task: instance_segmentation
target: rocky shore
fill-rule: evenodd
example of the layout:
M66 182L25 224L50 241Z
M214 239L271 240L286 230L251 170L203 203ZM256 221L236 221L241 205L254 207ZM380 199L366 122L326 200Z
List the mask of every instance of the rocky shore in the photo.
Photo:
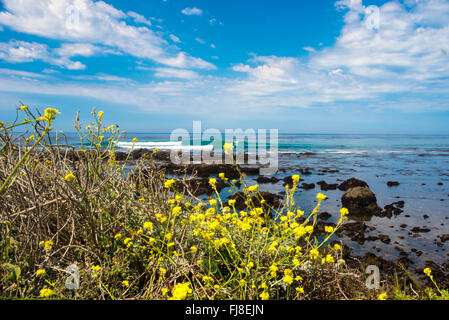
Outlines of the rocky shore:
M411 270L415 278L426 284L431 285L422 271L425 267L431 268L435 279L442 288L449 288L449 255L447 261L439 264L430 260L420 261L421 268L415 267L423 252L417 248L404 249L387 234L372 234L377 228L369 223L374 216L385 220L385 224L393 217L403 215L408 218L408 214L404 212L405 200L399 199L382 207L378 203L376 195L370 188L368 183L356 177L344 180L339 183L329 183L324 180L305 182L302 178L298 185L300 190L309 190L317 192L325 192L331 190L341 193L341 205L349 210L349 221L338 231L336 237L332 240L344 244L344 258L348 263L365 267L369 265L377 265L386 276L392 276L396 273L407 278L403 268ZM126 152L115 152L115 158L118 162L128 160L130 166L136 161L144 159L151 159L160 171L169 176L180 178L176 186L180 188L188 188L193 196L200 197L210 196L212 192L208 182L210 177L217 177L219 173L224 173L228 179L238 179L240 173L233 165L223 164L198 164L178 165L171 163L169 152L160 152L154 153L150 150L140 149L132 152L129 157ZM302 177L310 176L314 170L316 175L322 177L328 174L336 174L340 170L332 169L325 169L315 170L309 167L299 168L291 168L281 167L278 176L259 176L259 167L252 165L241 165L241 172L261 185L273 186L280 185L284 186L292 184L292 178L284 172L296 171L300 173ZM407 237L416 238L431 231L428 226L401 224L399 230L401 239ZM315 232L318 237L323 235L326 226L335 226L334 222L327 222L333 215L327 212L320 212ZM273 207L279 206L283 199L283 192L271 192L263 191L263 197ZM444 252L449 240L449 227L448 232L437 236L432 241ZM399 258L394 260L382 257L382 247L392 247L398 254ZM375 244L370 251L362 255L353 247L345 243L349 241L363 247ZM236 208L240 210L244 208L244 203L240 203L238 195L232 195L227 199L237 199ZM220 192L226 188L226 184L217 178L217 190ZM387 181L386 188L395 188L401 184L397 181ZM65 155L75 161L80 155L74 151ZM423 215L424 221L429 216Z

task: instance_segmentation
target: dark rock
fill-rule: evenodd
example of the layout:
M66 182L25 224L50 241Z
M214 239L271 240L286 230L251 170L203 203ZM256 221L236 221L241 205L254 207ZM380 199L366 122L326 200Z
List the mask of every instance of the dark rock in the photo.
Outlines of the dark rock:
M397 263L402 265L406 268L408 269L412 264L413 266L413 261L409 258L405 256L406 257L400 257L402 258L398 259Z
M115 157L116 161L125 161L128 155L127 153L118 151L119 152L115 152Z
M399 208L402 207L403 207L403 200L402 202L402 206L400 203L396 202L389 205L387 205L384 207L384 211L380 214L380 216L387 217L391 218L393 214L396 215L402 214L403 210Z
M273 176L273 177L260 176L255 180L259 183L276 183L280 181L281 180L277 178Z
M399 182L393 181L388 181L387 184L388 187L399 186Z
M424 220L425 219L428 219L429 217L429 216L425 214L426 215L423 215Z
M354 178L350 178L339 185L338 188L339 190L346 191L351 188L358 187L368 187L368 184L364 181Z
M206 194L210 196L210 195L214 194L214 190L212 188L209 183L209 178L201 178L199 179L192 179L183 181L179 180L176 181L174 186L178 191L182 191L187 189L195 196ZM224 181L217 179L216 186L218 193L226 187L226 183Z
M349 210L349 214L355 216L368 216L377 215L381 213L381 208L377 204L377 200L375 194L367 187L355 187L347 190L345 194L342 197L342 205Z
M444 242L449 241L449 234L443 234L445 235L440 235L439 237L443 243Z
M311 168L302 168L298 170L300 171L299 172L303 175L310 175L313 173L309 170L311 170Z
M325 221L329 219L331 216L332 215L327 212L320 212L322 213L318 214L318 218Z
M260 191L259 193L265 201L264 207L265 206L267 206L275 208L275 209L282 205L282 201L283 197L280 196L269 192ZM243 210L247 208L247 205L246 205L242 195L241 196L240 192L229 197L229 199L236 199L235 207L238 211ZM259 199L254 196L252 196L252 200L253 204L257 207L261 207L261 204Z
M199 164L179 165L172 163L168 163L160 166L160 169L165 171L167 173L175 175L182 175L184 174L191 175L195 174L200 177L205 178L221 173L225 174L226 178L233 179L237 179L241 176L238 171L234 165L226 164ZM259 175L259 167L243 167L243 166L239 168L244 174L249 175Z
M131 152L130 159L137 160L142 158L145 157L149 158L153 153L153 152L147 149L136 149Z
M415 233L426 233L431 231L431 230L425 227L414 227L411 231Z
M442 182L438 182L437 185L442 186L444 184Z
M301 188L302 188L306 190L310 190L315 188L315 184L313 183L302 183Z
M332 190L336 190L338 186L338 184L328 184L324 181L320 181L316 183L319 185L320 185L322 191Z
M388 244L392 241L391 240L388 235L384 235L382 234L378 236L381 242L386 243L384 244Z

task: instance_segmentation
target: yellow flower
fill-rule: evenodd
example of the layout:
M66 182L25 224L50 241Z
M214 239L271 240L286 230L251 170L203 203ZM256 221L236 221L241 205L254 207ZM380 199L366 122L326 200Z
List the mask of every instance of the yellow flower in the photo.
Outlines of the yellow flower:
M153 228L153 223L148 221L143 224L143 228L146 230L152 230Z
M319 253L317 249L312 249L310 252L311 258L314 260L318 258L319 257Z
M214 178L210 178L209 180L209 184L213 189L216 185L217 180Z
M55 115L61 113L57 110L52 108L46 108L45 110L44 119L50 123L55 119Z
M44 269L39 269L38 271L37 269L36 276L37 277L44 276L46 274L46 270Z
M72 182L75 178L74 174L70 173L65 176L65 180L68 182Z
M56 293L53 290L46 288L40 290L40 297L44 298L48 298Z
M193 246L190 248L193 253L197 252L198 248L195 246Z
M141 197L143 198L138 199L138 202L142 203L145 202L145 198Z
M431 272L432 272L430 268L426 268L422 271L429 277L431 277Z
M126 238L125 240L124 238L124 243L128 248L132 246L133 244L132 239L130 238Z
M231 154L234 147L235 146L231 143L224 143L223 148L223 149L225 152L225 154L229 155Z
M322 194L323 193L318 193L317 195L317 199L320 201L322 201L326 199L327 198L326 195Z
M294 258L292 261L295 267L298 267L300 265L300 261L298 259Z
M341 246L339 244L335 244L334 247L335 250L341 250Z
M99 111L98 114L99 120L101 120L104 114L104 112L103 111Z
M269 296L268 292L264 291L265 292L263 292L258 296L263 300L269 300Z
M161 290L162 296L165 296L168 292L169 290L166 288L164 288Z
M383 293L382 293L378 296L378 300L387 300L387 293L385 292Z
M179 216L182 212L182 208L179 206L177 206L173 208L172 212L174 216Z
M174 179L170 179L166 181L165 181L164 185L166 189L167 188L168 189L172 187L175 182L175 180Z
M293 175L292 178L293 183L296 184L300 181L300 176L298 175Z
M115 234L114 239L118 241L119 240L122 238L122 234L120 233L116 234L116 236Z
M165 237L167 240L171 240L173 236L172 233L167 233L165 236Z
M133 138L132 143L135 144L138 142L137 138Z
M325 261L328 263L332 263L335 262L333 257L331 256L333 255L327 254Z
M225 179L225 174L223 173L219 173L219 175L218 175L220 179L225 180L226 178Z
M228 204L233 207L235 205L236 201L235 199L232 199L228 201Z
M343 217L349 214L349 212L347 208L341 208L340 211L341 216Z
M50 239L49 241L45 241L44 244L44 246L45 250L51 250L54 244Z
M253 193L257 191L259 187L260 186L256 184L256 185L248 187L248 191L250 192L254 192Z
M287 285L291 285L294 279L293 278L291 275L285 275L283 278L283 282L287 284Z
M101 267L99 266L95 266L97 265L93 266L92 265L91 270L92 270L97 273L101 270Z
M28 107L24 105L20 107L20 110L25 111L27 108Z
M129 281L125 280L123 281L122 282L122 286L125 287L129 287Z
M188 295L192 293L192 289L190 287L190 283L186 282L184 283L180 283L176 284L172 291L172 298L171 296L170 300L185 300L188 296Z
M217 204L217 200L213 199L209 200L210 205L212 206L216 206Z
M325 226L325 231L326 233L330 233L334 232L334 228L331 226Z
M269 269L271 276L271 277L275 277L276 275L276 271L277 273L278 267L274 264L270 266Z
M296 287L295 289L297 292L302 294L303 292L304 294L304 289L301 287Z

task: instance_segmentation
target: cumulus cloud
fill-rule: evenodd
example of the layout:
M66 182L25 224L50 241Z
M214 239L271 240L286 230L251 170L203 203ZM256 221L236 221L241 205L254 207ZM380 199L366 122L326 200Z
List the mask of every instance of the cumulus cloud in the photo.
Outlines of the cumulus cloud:
M87 43L109 47L139 58L152 60L158 63L185 68L197 68L204 67L208 69L213 68L210 63L204 61L197 63L202 59L193 57L172 47L157 33L145 26L139 27L128 25L125 20L129 15L136 21L143 22L142 16L131 12L127 14L102 1L82 0L75 1L71 0L43 0L39 1L29 0L3 0L4 11L0 12L0 24L19 32L31 34L47 38L80 43ZM179 57L182 57L183 64L179 65ZM170 65L172 61L176 65Z
M75 55L72 53L68 55L63 55L66 48L62 47L53 51L55 53L51 53L47 45L34 42L29 42L10 40L12 41L0 43L0 59L13 63L20 63L31 62L39 60L64 68L72 70L81 70L87 67L79 61L72 61L68 58Z

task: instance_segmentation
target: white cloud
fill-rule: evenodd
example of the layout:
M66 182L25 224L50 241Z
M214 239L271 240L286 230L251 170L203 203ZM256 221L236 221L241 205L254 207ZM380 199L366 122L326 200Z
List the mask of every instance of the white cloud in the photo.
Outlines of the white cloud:
M169 35L169 36L172 41L176 43L181 43L181 40L176 36L172 34Z
M144 24L151 27L152 25L151 21L145 18L144 16L132 11L130 11L127 13L129 17L133 18L133 20L137 23Z
M180 69L168 68L157 68L153 70L155 70L155 74L154 75L159 78L170 78L187 79L189 80L198 78L199 76L196 72L189 70Z
M124 21L127 15L102 1L82 0L73 1L69 0L42 0L38 1L30 0L3 0L4 11L0 13L0 24L7 26L19 32L36 35L47 38L80 43L87 43L109 47L139 58L152 60L159 63L183 68L196 68L204 66L208 69L213 68L210 63L203 61L199 63L200 58L191 57L187 54L169 46L167 42L157 33L146 27L137 27L129 25ZM182 55L183 65L170 65L173 60L176 64Z
M207 44L205 43L207 42L202 39L197 37L196 39L195 37L195 41L196 41L201 44Z
M101 52L101 48L98 47L91 44L81 43L66 43L61 45L61 47L54 50L54 53L60 56L71 58L70 57L80 56L89 57L94 55L99 52Z
M312 47L307 46L302 48L305 49L303 50L314 53L315 52L317 51Z
M8 42L0 43L0 59L13 63L20 63L31 62L39 60L64 68L72 70L78 70L85 69L85 65L78 61L74 62L69 59L70 56L64 56L57 53L55 54L51 53L47 45L41 44L34 42L28 42L12 40ZM60 50L65 51L61 48L54 51Z
M195 7L193 8L186 8L182 10L182 13L185 15L189 15L187 16L194 15L202 15L203 11L202 10Z
M47 76L45 75L19 70L8 69L4 68L0 68L0 74L14 76L32 78L46 78Z

